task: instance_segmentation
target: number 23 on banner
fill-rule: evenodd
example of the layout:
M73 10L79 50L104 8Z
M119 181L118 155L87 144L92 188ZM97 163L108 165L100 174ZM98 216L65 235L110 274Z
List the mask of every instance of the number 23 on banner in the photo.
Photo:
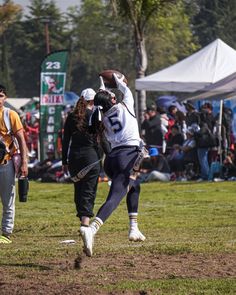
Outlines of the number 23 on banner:
M46 69L50 69L48 70L55 69L60 69L61 67L61 63L59 62L52 62L48 61L50 62L46 62Z

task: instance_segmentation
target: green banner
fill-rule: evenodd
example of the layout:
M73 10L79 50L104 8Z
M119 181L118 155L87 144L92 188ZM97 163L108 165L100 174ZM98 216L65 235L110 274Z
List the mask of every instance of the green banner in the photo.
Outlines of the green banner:
M68 52L66 50L53 52L46 56L44 60L41 65L40 93L40 159L41 161L47 158L47 151L54 151L56 158L61 158L61 147L60 142L62 126L62 114L64 101L64 97L66 78L66 74L68 59Z

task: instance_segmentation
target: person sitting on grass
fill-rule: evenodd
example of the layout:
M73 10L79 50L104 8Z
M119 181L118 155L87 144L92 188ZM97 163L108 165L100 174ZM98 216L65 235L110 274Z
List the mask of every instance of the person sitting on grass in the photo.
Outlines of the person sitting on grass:
M236 180L236 156L235 151L231 150L230 150L225 158L223 162L222 172L223 174L223 178L227 180Z
M150 157L145 159L142 164L142 167L140 171L141 172L138 178L141 182L160 181L170 181L171 176L170 169L168 162L164 155L160 153L159 152L157 148L150 148L149 151L149 155Z
M169 157L169 162L171 169L171 171L175 172L176 176L176 180L181 180L179 181L187 180L185 176L185 170L187 165L191 163L193 163L195 171L197 168L197 163L198 163L197 159L196 142L194 138L194 130L192 127L188 127L186 131L187 138L184 142L182 146L177 144L173 145L174 150L170 158Z

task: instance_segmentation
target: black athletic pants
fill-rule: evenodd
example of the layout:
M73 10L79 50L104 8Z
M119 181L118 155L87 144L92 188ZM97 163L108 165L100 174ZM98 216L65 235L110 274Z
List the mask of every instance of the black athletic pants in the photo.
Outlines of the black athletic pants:
M83 216L92 217L94 216L93 211L96 194L99 174L101 166L100 162L94 166L80 181L74 183L74 200L76 207L77 215L80 219ZM76 175L80 170L89 165L99 160L99 154L97 149L91 147L81 148L82 149L71 150L69 156L69 171L72 176Z
M111 178L112 182L108 196L106 201L98 211L97 216L104 222L112 213L117 207L125 195L127 194L127 202L128 212L136 213L138 210L138 206L140 189L140 185L136 182L130 181L130 175L135 161L138 155L138 147L124 146L113 149L106 157L104 164L104 169L107 175ZM131 183L132 187L129 186Z

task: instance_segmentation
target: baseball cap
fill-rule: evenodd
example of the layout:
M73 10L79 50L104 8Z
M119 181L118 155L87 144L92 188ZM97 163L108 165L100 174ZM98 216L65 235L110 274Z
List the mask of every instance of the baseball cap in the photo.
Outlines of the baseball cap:
M156 106L155 105L151 105L147 107L147 112L152 111L156 111Z
M194 128L192 127L188 127L186 131L186 133L191 134L189 135L194 135Z
M88 88L84 89L81 93L81 97L83 96L86 101L94 100L94 97L96 93L92 88Z
M157 148L149 148L149 156L158 156L159 152Z

